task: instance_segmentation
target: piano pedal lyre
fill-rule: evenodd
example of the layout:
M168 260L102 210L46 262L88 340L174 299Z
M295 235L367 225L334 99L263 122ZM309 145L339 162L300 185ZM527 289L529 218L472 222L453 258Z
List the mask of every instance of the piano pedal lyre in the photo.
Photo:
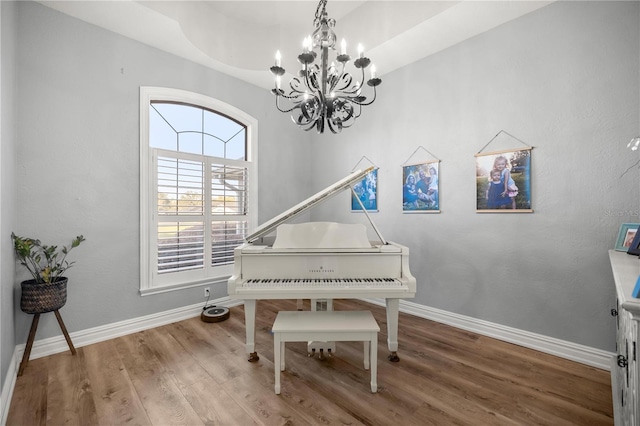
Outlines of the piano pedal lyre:
M328 357L332 357L336 349L335 342L313 341L309 341L307 347L309 357L313 357L317 354L319 354L318 359L323 360Z

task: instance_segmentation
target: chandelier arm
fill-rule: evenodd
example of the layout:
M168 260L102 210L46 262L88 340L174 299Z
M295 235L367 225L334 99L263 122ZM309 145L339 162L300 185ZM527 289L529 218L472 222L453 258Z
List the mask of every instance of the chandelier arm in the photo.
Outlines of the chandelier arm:
M370 105L375 101L376 97L376 90L374 85L373 88L373 98L368 102L360 102L354 99L353 102L361 106L366 106ZM362 100L366 101L367 98L366 97L362 97L365 98Z
M353 80L353 76L349 73L345 73L340 79L344 80L344 85L339 89L342 94L348 99L353 100L359 96L362 89L362 87L357 81L357 84L352 86ZM364 72L362 69L362 75L361 77L364 82Z
M294 94L294 91L293 91L289 93L291 94L281 94L279 96L292 101L292 102L296 102L298 98L301 98L299 97L305 93L303 92L296 91L297 94L292 95L293 92Z
M296 93L300 95L296 95L294 96L304 95L306 91L299 90L299 86L303 86L307 88L307 89L311 91L308 79L307 72L305 72L305 76L303 81L301 81L296 77L292 79L289 86L290 86L291 90L290 94L295 92Z
M320 88L315 85L312 78L312 74L314 77L317 73L316 71L312 70L305 64L305 67L303 71L304 76L303 77L303 82L300 84L303 84L309 92L313 93L317 92L318 96L322 94ZM297 92L303 95L307 92L302 92L299 91ZM299 81L298 79L295 80Z
M331 93L342 90L345 87L337 88L344 75L344 65L339 73L334 66L330 67L335 71L335 73L331 73L327 76L328 92Z
M316 120L310 118L304 115L301 108L301 110L297 118L297 120L292 113L291 117L295 124L296 124L301 127L303 127L309 125L313 126Z
M341 132L342 126L339 122L335 123L338 128L337 130L335 129L334 128L331 121L328 121L328 126L332 133L337 134Z
M279 104L278 98L280 97L278 96L276 96L276 106L279 111L284 113L288 113L294 110L297 106L298 105L295 105L289 109L282 109Z
M310 75L311 73L307 68L305 65L304 80L304 84L309 91L312 92L314 91L313 86L311 83L310 79Z
M305 92L298 89L299 88L290 87L291 91L287 94L280 95L288 99L294 99L299 98L302 94L303 96Z
M331 89L335 92L345 94L355 93L355 91L351 92L347 90L351 85L353 79L351 75L343 72L336 80ZM341 81L342 84L339 88L338 86Z
M361 88L355 89L355 88L349 91L342 91L341 93L343 97L350 100L351 101L357 100L360 96L359 92Z
M354 118L354 120L360 117L362 110L362 108L360 104L356 104L358 108L357 109L357 113L355 113Z

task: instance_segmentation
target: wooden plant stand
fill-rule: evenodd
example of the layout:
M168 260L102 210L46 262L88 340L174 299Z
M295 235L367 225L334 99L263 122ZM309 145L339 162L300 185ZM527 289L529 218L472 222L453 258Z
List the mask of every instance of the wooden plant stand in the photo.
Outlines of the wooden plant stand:
M35 313L33 318L24 353L19 367L18 376L22 375L28 363L36 332L39 320L41 313ZM72 354L72 355L76 355L76 350L71 340L67 330L60 314L58 310L53 310L54 313Z

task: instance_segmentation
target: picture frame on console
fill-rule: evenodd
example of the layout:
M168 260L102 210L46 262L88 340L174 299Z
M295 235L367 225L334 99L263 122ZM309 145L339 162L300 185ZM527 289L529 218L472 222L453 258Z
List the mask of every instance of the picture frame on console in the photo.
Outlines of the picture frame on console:
M627 253L631 255L635 255L640 256L640 232L635 232L635 236L630 245L628 249Z
M628 251L631 246L634 239L637 234L640 227L640 224L636 223L624 223L620 225L618 236L616 241L615 250L618 251Z

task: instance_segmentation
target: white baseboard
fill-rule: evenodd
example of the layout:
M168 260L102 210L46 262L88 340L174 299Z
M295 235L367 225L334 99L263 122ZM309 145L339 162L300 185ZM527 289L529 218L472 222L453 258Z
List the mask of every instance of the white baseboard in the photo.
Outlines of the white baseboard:
M202 312L203 304L200 303L132 319L70 333L68 333L75 347L81 347L137 332L199 316ZM29 359L34 359L70 350L63 335L35 341ZM230 307L242 304L241 300L233 300L228 297L210 301L209 305L214 305ZM18 359L22 359L26 344L17 345Z
M457 314L403 300L400 301L400 311L412 315L442 323L490 337L536 350L609 371L611 358L614 353L574 343ZM197 316L202 312L202 303L184 307L71 333L70 336L75 347L80 347ZM30 358L34 359L65 351L68 347L65 338L62 335L34 342ZM240 305L241 301L226 297L212 301L212 304L228 307ZM384 301L380 299L366 299L365 301L378 305L384 306ZM16 347L19 361L24 351L25 343Z
M6 422L15 385L17 378L17 364L16 360L19 359L17 352L17 346L14 350L11 362L10 362L8 370L6 374L4 383L2 383L2 391L0 394L0 425L6 425Z
M610 371L610 363L613 353L489 322L433 308L402 300L400 304L400 311L409 314L438 322L493 338L557 356L604 370ZM198 316L202 311L202 303L193 305L71 333L70 336L75 347L80 347ZM11 364L2 388L0 404L0 424L4 426L15 384L18 366L24 352L25 344L16 346ZM34 359L69 350L65 338L61 335L34 342L30 359ZM227 307L238 306L243 302L226 297L213 301L211 304ZM385 306L384 299L365 299L364 301L378 305Z
M615 354L613 353L574 343L486 321L449 312L403 300L400 300L400 311L409 314L441 323L532 349L604 370L610 371L610 361ZM367 299L368 302L384 306L384 299Z

